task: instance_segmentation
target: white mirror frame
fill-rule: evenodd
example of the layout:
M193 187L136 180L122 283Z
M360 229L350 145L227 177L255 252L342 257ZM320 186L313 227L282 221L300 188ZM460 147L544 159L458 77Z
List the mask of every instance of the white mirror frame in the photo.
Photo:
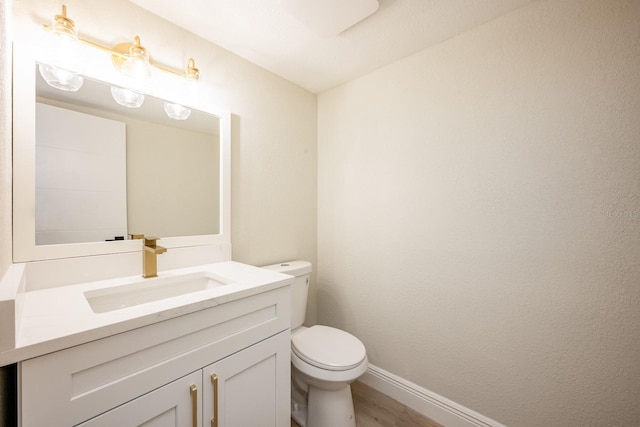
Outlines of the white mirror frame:
M36 66L39 56L33 42L27 43L14 42L13 121L13 254L14 262L21 262L133 252L139 252L141 248L141 241L129 240L122 241L45 245L35 245L35 104L36 96L35 81ZM230 163L231 115L227 112L212 111L211 106L199 99L186 101L180 98L181 90L171 86L179 77L169 76L158 76L170 80L157 85L149 91L149 95L209 113L220 118L220 191L219 234L162 238L162 247L173 248L212 245L219 246L223 252L230 252L231 239L230 208ZM96 50L87 53L86 62L93 65L90 73L86 73L89 77L109 84L122 85L119 74L111 64L111 56L101 51Z

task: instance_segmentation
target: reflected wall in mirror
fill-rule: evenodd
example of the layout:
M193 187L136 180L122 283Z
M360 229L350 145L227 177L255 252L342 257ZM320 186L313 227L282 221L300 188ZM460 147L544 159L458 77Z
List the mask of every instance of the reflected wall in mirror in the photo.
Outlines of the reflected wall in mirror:
M66 92L48 86L36 70L36 196L35 201L36 245L92 242L118 239L134 232L163 237L209 235L220 234L220 118L194 109L186 120L171 119L165 113L163 100L146 95L141 108L127 108L116 103L112 97L110 85L86 78L83 87L77 92Z

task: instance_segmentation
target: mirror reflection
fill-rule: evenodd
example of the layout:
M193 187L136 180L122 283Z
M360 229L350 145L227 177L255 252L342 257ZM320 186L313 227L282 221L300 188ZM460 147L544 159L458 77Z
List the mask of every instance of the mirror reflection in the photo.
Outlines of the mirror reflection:
M82 88L76 92L58 90L46 84L36 71L36 245L92 242L124 239L129 233L170 237L219 234L220 168L219 118L193 109L186 119L178 120L170 118L164 101L147 95L139 108L128 108L115 102L109 85L86 78Z

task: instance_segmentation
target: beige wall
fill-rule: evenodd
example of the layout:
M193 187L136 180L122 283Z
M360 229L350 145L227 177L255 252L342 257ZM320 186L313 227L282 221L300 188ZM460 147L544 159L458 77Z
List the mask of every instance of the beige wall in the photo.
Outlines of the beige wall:
M11 2L1 1L0 6L0 278L5 273L12 261L12 241L11 220L12 216L11 199L11 116L11 78L12 74L11 61Z
M239 57L141 9L126 0L103 1L97 0L73 0L65 2L70 17L74 20L80 35L98 42L115 45L139 35L155 62L181 69L189 57L194 57L201 72L200 91L210 94L212 104L233 114L232 133L232 236L234 260L259 265L297 258L316 261L316 141L317 99L315 95ZM24 22L41 25L59 13L61 3L53 0L22 0L13 4L15 24ZM314 321L313 291L308 319ZM6 189L0 198L5 200Z
M640 1L540 1L318 96L319 197L318 204L318 321L352 331L365 342L371 363L510 426L640 426L640 96Z
M147 235L160 236L181 236L219 233L219 168L212 166L220 164L218 137L202 133L140 121L127 120L127 214L129 230L146 230ZM150 164L153 170L149 171Z

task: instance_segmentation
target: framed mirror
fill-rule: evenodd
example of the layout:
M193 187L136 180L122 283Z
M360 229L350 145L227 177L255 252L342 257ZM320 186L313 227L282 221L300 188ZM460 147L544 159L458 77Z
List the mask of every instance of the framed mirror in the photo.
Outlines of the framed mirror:
M14 49L14 259L18 262L139 251L141 242L128 240L129 234L143 234L161 237L163 246L169 248L230 243L229 204L229 171L230 115L218 112L205 103L179 95L189 92L182 90L167 90L166 82L145 90L145 99L141 108L127 108L116 103L111 93L111 87L118 84L117 78L110 75L111 71L86 76L81 89L76 92L61 91L46 84L38 71L38 56L32 49L22 46ZM191 112L186 121L168 118L164 108L164 101L188 106Z

